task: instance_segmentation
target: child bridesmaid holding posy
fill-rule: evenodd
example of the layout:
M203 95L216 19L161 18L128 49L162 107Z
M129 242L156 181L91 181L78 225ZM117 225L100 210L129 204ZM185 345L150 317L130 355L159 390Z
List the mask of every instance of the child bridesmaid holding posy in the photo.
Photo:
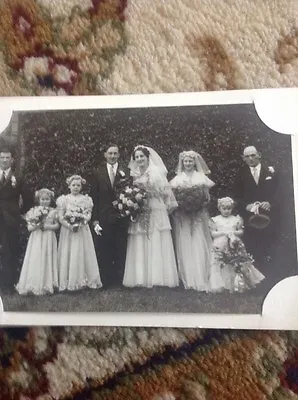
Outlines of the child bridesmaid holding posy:
M253 288L266 277L254 267L252 258L247 252L244 244L241 238L243 235L243 219L238 215L233 215L234 200L229 197L218 199L218 209L220 214L210 219L210 229L213 240L212 257L210 277L210 287L213 292L227 290L231 292L241 292Z
M50 190L46 188L42 188L35 193L35 200L39 204L29 210L25 217L27 223L27 227L30 234L18 284L16 286L18 293L23 295L27 294L42 295L48 293L52 293L58 285L57 252L57 241L55 232L59 227L56 210L50 206L54 198L54 193Z
M59 220L61 227L58 249L59 291L70 290L77 290L85 287L94 288L98 288L102 286L92 235L88 224L91 218L93 202L90 196L81 194L82 185L87 182L79 175L73 175L66 180L70 193L67 195L62 195L57 200L57 205Z

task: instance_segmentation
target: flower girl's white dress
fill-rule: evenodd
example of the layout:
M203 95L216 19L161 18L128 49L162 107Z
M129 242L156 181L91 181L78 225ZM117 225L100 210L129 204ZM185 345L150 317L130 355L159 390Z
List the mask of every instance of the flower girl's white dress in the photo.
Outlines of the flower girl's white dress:
M48 293L53 293L54 289L58 286L57 250L57 244L56 233L52 230L45 230L37 229L30 233L25 255L18 284L15 286L19 294L29 294L42 295ZM44 223L53 224L57 221L57 211L51 208L44 222Z
M77 232L73 232L65 227L61 227L58 249L58 264L59 290L77 290L85 287L94 288L98 288L102 286L92 235L88 224L81 226ZM64 213L68 210L78 207L88 208L90 215L93 207L92 199L89 196L80 194L75 196L71 194L60 196L57 200L57 207L59 211Z
M225 251L228 242L227 235L230 233L243 228L243 219L238 215L232 215L228 217L223 217L222 215L218 215L210 219L210 229L219 232L225 233L225 236L220 236L213 240L212 255L210 282L210 287L211 291L221 291L226 289L232 292L237 289L235 285L236 273L234 269L228 265L222 265L220 258L221 252ZM238 241L240 245L243 258L247 257L247 261L242 265L246 264L244 270L247 284L252 288L262 281L265 277L262 273L255 268L247 253L243 242L240 238L235 236L234 240Z

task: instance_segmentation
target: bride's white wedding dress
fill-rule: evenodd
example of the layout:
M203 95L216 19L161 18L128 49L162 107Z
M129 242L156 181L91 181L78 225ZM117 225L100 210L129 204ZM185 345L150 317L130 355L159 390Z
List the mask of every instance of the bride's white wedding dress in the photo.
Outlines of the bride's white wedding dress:
M198 291L209 291L209 277L211 265L211 256L212 240L208 224L209 218L207 210L204 208L191 217L184 214L177 209L173 215L173 220L174 240L178 267L181 278L186 289L194 289ZM170 183L173 188L188 188L200 186L204 186L208 188L214 187L214 182L207 177L203 172L194 171L191 176L183 172L179 173Z
M141 217L135 222L130 223L128 234L128 241L126 261L123 285L129 287L140 286L150 288L154 286L160 286L175 287L179 285L179 281L171 232L171 228L168 211L178 206L171 189L166 177L153 166L149 166L144 174L134 178L134 184L146 190L149 193L147 225L143 223L144 219Z

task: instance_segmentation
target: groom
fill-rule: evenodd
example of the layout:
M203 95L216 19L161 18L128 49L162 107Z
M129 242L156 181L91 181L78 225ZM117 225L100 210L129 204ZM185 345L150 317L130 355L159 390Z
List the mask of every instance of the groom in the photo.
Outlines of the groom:
M95 171L91 188L91 195L94 205L92 217L93 228L96 234L95 241L102 282L104 287L117 287L122 284L125 264L127 240L128 223L126 219L120 218L113 205L116 198L116 191L128 178L128 172L121 168L119 161L120 154L118 145L112 144L106 147L104 153L105 163Z
M13 169L13 153L11 149L2 147L0 150L0 247L0 264L1 268L0 273L0 285L3 290L12 291L14 286L17 282L18 276L18 261L20 254L19 236L20 232L21 214L27 211L32 205L31 197L21 177L16 174Z

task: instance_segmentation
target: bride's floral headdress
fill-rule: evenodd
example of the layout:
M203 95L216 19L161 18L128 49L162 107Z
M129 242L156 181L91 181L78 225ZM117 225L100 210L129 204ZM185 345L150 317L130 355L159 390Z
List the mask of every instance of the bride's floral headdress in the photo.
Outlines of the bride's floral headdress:
M65 180L68 186L73 182L71 181L78 180L80 181L82 185L86 184L86 180L79 175L73 175L69 177Z
M178 166L176 170L177 175L178 174L184 172L184 167L183 162L186 157L188 157L192 158L195 162L195 166L197 171L202 172L207 175L208 174L210 174L210 171L206 163L201 155L193 150L188 150L190 151L184 151L179 154L179 159Z
M233 207L235 203L233 199L230 197L226 197L218 199L217 203L218 209L221 207L225 207L229 206Z
M145 155L149 158L150 158L150 152L149 148L143 145L138 145L137 147L136 145L133 151L133 159L135 154L137 150L142 151L143 151Z
M149 167L154 167L158 169L161 174L167 175L167 169L158 153L150 147L142 145L136 145L133 151L133 155L137 150L147 150L145 151L149 153ZM138 176L139 172L139 168L132 155L131 159L128 166L131 172L131 176Z

